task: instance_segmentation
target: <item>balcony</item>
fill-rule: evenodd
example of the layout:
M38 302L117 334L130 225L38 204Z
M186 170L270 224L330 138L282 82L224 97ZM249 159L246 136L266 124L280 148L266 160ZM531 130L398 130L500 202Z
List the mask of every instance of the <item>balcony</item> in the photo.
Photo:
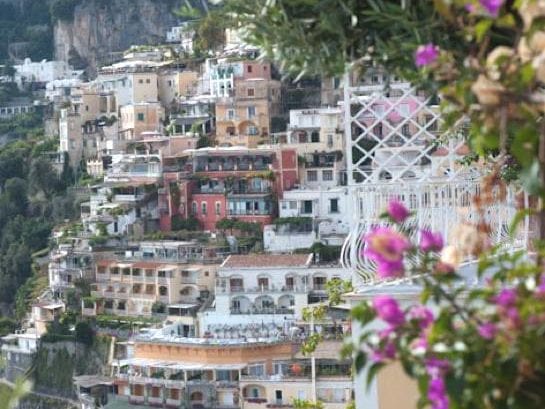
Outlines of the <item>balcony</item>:
M272 188L269 186L266 186L262 187L252 187L236 188L232 189L229 193L229 195L235 195L256 194L268 194L272 192Z
M142 396L131 395L129 398L129 403L132 404L143 404L145 400L145 398L146 397Z
M229 215L246 216L268 216L272 215L272 210L256 210L234 209L229 209Z
M292 285L290 286L286 286L278 287L274 286L252 287L216 287L216 293L229 294L235 294L244 293L255 294L268 293L266 294L275 293L307 293L307 287L303 285Z
M291 315L295 313L293 309L273 307L269 308L260 308L255 307L245 310L235 308L231 308L230 311L231 315Z
M236 389L238 390L239 385L238 381L216 381L216 388L221 389Z

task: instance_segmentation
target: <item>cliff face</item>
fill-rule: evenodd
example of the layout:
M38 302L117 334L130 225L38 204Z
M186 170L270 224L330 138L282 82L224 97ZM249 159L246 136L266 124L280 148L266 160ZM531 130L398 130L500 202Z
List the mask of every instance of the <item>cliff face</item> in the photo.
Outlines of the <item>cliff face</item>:
M88 72L92 77L100 65L107 64L112 61L112 53L123 51L132 45L147 44L156 44L163 40L169 28L176 24L177 19L172 12L181 2L175 0L86 0L78 5L75 9L73 22L57 21L54 27L54 42L55 58L69 62L78 68L87 66Z

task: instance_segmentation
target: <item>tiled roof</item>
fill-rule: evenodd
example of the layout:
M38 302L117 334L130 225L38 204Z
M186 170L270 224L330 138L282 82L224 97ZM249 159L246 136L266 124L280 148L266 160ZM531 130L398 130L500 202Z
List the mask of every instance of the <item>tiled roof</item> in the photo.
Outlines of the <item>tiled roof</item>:
M222 267L233 268L270 267L303 267L309 265L312 258L312 254L281 254L277 255L269 254L253 254L251 255L230 255L223 264Z

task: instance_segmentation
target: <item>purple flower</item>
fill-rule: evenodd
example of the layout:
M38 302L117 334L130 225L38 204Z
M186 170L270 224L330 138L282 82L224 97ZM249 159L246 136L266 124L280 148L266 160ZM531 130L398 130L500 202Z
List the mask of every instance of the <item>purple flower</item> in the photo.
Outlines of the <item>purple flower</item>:
M378 276L382 279L399 278L404 275L404 266L402 260L394 261L390 262L384 261L380 261L377 263L377 267L376 271Z
M509 320L512 326L518 326L520 323L520 316L519 312L516 307L513 306L506 308L505 315Z
M506 308L516 304L517 294L515 289L503 289L498 295L494 297L494 301L498 306Z
M448 402L448 398L446 394L446 390L444 381L441 377L431 378L428 389L428 398L432 405L432 409L448 409L449 405Z
M504 0L479 0L480 5L485 9L487 13L491 15L492 17L496 17L498 15L499 11L502 6L504 2Z
M389 341L381 348L373 349L371 353L371 360L374 362L382 362L386 360L395 358L396 352L396 348L393 342Z
M404 206L404 204L397 200L391 200L387 207L387 212L391 219L398 223L403 223L407 219L410 214L409 210Z
M386 263L399 262L403 260L403 253L411 247L408 239L402 234L388 227L376 227L364 237L366 244L364 251L364 256L377 263L386 262Z
M433 378L443 376L446 371L450 368L450 364L447 360L441 359L435 357L431 357L426 359L425 364L427 373Z
M465 4L464 8L465 8L467 12L472 13L475 11L475 7L472 3L468 3L466 4Z
M415 53L415 64L417 67L421 67L429 65L436 61L439 55L439 48L432 43L427 43L429 44L419 46Z
M388 296L376 296L373 301L373 307L377 314L377 316L389 324L393 327L396 327L403 324L405 321L405 317L403 312L400 308L396 300Z
M425 350L428 348L428 342L426 338L422 337L416 339L412 342L411 346L413 349L417 349L421 348Z
M441 233L434 233L429 230L421 230L420 249L424 252L438 252L442 250L443 246L443 239Z
M423 306L416 306L410 309L409 314L410 318L418 321L420 328L425 329L429 327L434 321L434 315L430 309Z
M494 338L497 332L497 325L493 323L488 322L488 323L481 324L478 328L478 332L481 337L487 340L490 340Z

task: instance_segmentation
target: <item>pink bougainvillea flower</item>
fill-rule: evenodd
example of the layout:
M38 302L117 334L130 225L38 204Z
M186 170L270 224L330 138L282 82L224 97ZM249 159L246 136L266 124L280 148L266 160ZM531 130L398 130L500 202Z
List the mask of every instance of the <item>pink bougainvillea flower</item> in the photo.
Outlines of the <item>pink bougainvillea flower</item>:
M440 377L435 377L430 380L428 388L428 398L431 403L432 409L448 409L449 405L444 380Z
M467 12L471 13L475 12L475 5L471 3L466 3L464 7Z
M416 306L411 309L409 313L409 317L414 320L418 321L420 328L425 329L429 327L434 321L434 316L432 312L429 308L422 306Z
M421 230L420 245L420 249L424 252L438 252L442 250L444 244L443 239L441 233L434 233L429 230L423 229L425 230Z
M415 53L415 64L417 67L421 67L429 65L436 61L439 55L439 48L432 43L427 43L429 44L419 46Z
M405 269L402 260L394 261L390 262L382 261L378 262L377 265L376 272L379 278L384 279L398 278L403 277Z
M506 308L511 306L515 304L517 299L517 294L515 289L502 289L498 295L494 297L494 301L498 306Z
M387 296L376 296L373 301L373 307L376 312L378 317L393 327L397 327L401 325L405 322L405 318L404 314L396 300L391 297Z
M388 227L379 227L374 229L365 236L366 247L363 255L377 263L386 262L397 262L402 261L404 252L410 248L410 242L404 235Z
M499 11L503 4L505 0L479 0L480 5L481 5L490 16L495 17L498 15Z
M390 341L385 344L382 348L377 348L372 350L371 355L371 360L374 362L383 362L390 359L394 359L396 355L396 348L394 343Z
M443 376L450 368L450 363L446 360L437 358L432 356L426 359L425 362L426 371L430 376L434 378Z
M428 343L427 339L425 337L421 336L421 337L415 339L411 344L412 347L415 348L422 348L427 349L429 344Z
M402 223L409 217L410 213L408 209L406 208L404 204L397 200L393 200L389 202L387 208L387 212L391 219L398 223Z
M483 338L487 340L491 340L492 339L496 336L498 329L496 324L488 322L483 324L479 325L478 330L479 335Z

